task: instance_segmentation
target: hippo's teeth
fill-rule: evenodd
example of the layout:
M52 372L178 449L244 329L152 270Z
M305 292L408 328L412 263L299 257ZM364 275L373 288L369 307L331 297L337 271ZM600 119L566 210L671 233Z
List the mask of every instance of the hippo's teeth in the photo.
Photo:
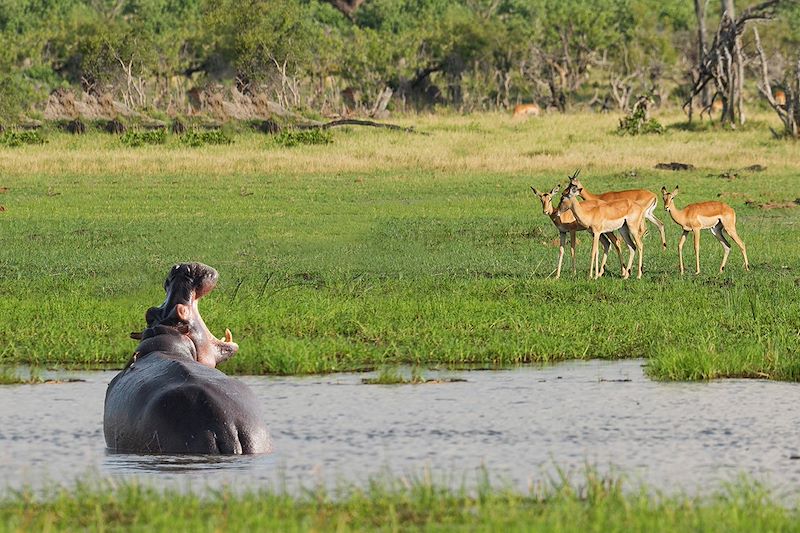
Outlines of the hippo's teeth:
M230 330L226 328L225 333L225 342L232 342L232 334Z

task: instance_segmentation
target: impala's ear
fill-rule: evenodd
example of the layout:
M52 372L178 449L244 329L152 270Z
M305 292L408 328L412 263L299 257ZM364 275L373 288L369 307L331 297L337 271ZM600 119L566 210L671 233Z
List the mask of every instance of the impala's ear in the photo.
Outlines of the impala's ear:
M677 195L679 191L679 186L678 188L677 184L672 194L673 197L677 196Z
M551 197L552 196L556 195L559 191L560 189L560 185L556 185L550 192Z

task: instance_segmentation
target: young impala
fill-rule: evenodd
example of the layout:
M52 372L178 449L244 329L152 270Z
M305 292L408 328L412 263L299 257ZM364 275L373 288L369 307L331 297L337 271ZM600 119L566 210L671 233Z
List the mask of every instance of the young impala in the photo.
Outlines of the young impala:
M695 275L700 273L699 249L700 245L700 233L702 229L710 229L711 233L719 240L724 249L724 254L720 269L720 273L724 270L731 248L725 237L726 232L740 248L744 258L745 271L750 269L745 246L737 234L735 225L736 217L734 210L725 203L714 201L704 202L687 205L684 209L678 209L673 202L679 190L677 186L671 194L663 186L661 191L665 207L675 222L682 227L683 233L679 241L678 246L681 276L684 274L684 267L682 249L688 233L692 231L694 235L694 244L696 263Z
M538 196L541 201L544 214L548 216L558 230L560 238L559 255L556 275L556 279L560 278L567 232L571 238L571 249L572 273L576 273L575 251L576 239L576 232L588 229L577 223L573 214L569 211L560 213L552 206L552 199L559 191L560 187L556 185L549 193L541 193L531 186L534 194ZM613 243L620 261L623 278L626 272L618 239L615 234L601 235L600 242L604 250L602 262L600 268L600 277L604 272L609 246Z
M638 204L629 200L599 201L588 201L578 202L577 197L582 193L580 188L572 184L565 192L558 210L560 212L571 210L578 223L588 228L594 236L589 276L598 272L598 242L601 234L619 230L629 249L630 254L624 279L629 277L634 255L637 250L639 255L637 279L642 277L643 252L643 245L641 237L644 217L644 209Z
M657 204L657 195L649 191L641 189L618 191L611 191L600 194L595 194L591 193L584 188L577 176L580 171L577 171L570 179L570 184L578 187L581 191L580 196L586 200L601 200L605 201L622 200L629 200L640 205L644 210L644 215L647 220L656 225L660 233L662 245L662 250L666 250L665 226L654 214ZM646 230L642 228L643 233Z

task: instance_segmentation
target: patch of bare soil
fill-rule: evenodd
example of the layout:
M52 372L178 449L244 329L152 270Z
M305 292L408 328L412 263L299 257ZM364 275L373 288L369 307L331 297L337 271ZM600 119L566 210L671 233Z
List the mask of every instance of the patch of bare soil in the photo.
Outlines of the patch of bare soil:
M671 162L667 163L659 163L655 165L656 169L664 170L681 171L694 170L694 166L690 164L678 162Z

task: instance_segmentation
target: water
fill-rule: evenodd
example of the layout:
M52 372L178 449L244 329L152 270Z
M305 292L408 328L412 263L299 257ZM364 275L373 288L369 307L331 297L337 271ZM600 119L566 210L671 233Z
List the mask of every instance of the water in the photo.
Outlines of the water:
M352 482L358 484L379 475L417 475L428 470L433 478L457 485L474 483L483 467L498 482L523 490L558 467L579 476L587 464L624 475L633 486L641 482L668 491L714 490L744 474L790 495L800 492L800 445L798 441L800 418L796 384L746 380L729 380L706 383L659 383L644 377L641 360L614 362L591 361L499 371L446 372L446 376L466 378L468 382L393 386L364 385L360 382L368 373L304 377L242 377L259 398L274 441L276 452L262 457L203 457L115 455L106 453L102 430L102 413L105 388L115 372L69 373L86 382L0 387L0 487L14 488L72 482L89 477L136 478L158 484L185 487L293 487Z

